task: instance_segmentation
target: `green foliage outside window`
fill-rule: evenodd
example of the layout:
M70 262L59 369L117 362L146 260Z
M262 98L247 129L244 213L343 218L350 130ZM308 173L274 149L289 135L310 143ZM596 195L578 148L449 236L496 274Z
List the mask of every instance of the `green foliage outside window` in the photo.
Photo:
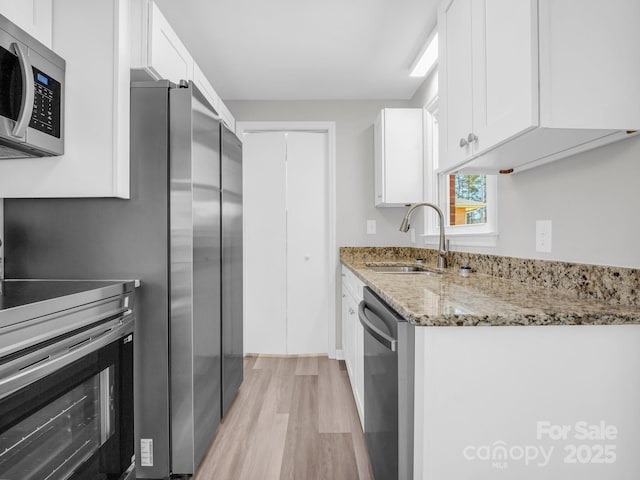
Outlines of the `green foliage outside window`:
M487 222L486 193L486 175L469 175L459 174L455 176L455 203L451 206L456 209L456 220L455 224L481 224ZM464 221L459 220L458 212L462 212L464 208Z

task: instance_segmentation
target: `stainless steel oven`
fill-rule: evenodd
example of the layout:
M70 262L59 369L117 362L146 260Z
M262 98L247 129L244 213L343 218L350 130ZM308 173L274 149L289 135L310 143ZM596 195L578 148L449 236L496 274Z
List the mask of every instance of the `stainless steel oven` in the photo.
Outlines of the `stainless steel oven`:
M0 158L14 158L60 155L64 152L64 111L65 61L52 51L5 18L0 14Z
M4 480L115 480L133 477L133 321L132 300L123 294L55 312L2 328L0 352L4 354L0 359L0 478ZM5 282L5 292L12 288L11 282Z

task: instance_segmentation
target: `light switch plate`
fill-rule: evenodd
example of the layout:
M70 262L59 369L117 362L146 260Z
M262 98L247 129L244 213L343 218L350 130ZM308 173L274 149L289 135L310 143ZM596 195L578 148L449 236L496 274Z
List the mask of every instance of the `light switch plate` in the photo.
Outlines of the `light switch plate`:
M376 234L376 220L367 220L366 222L367 230L367 234Z
M549 253L551 252L552 240L552 224L551 220L541 220L536 222L536 252Z

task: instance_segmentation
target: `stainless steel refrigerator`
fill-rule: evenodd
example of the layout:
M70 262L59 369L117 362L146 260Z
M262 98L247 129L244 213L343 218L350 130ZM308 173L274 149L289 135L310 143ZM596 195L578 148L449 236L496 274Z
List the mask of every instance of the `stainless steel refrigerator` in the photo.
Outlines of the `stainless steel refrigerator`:
M242 381L242 146L237 137L222 124L217 113L192 83L175 86L166 81L135 83L131 89L131 199L18 199L5 201L6 278L139 278L142 284L138 292L135 355L136 478L167 478L171 475L193 474L209 447L215 430L233 400Z

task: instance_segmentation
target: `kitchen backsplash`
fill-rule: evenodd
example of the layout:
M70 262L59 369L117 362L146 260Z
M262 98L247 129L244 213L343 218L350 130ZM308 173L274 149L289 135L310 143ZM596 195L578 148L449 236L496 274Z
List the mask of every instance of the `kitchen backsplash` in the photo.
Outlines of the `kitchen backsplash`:
M466 263L476 272L521 282L540 287L560 289L582 298L591 298L614 304L640 306L640 269L636 269L519 258L451 251L447 257L448 267L456 270ZM437 251L433 249L406 247L340 247L340 258L356 263L363 263L377 261L390 261L413 262L418 258L423 258L426 264L436 265Z

